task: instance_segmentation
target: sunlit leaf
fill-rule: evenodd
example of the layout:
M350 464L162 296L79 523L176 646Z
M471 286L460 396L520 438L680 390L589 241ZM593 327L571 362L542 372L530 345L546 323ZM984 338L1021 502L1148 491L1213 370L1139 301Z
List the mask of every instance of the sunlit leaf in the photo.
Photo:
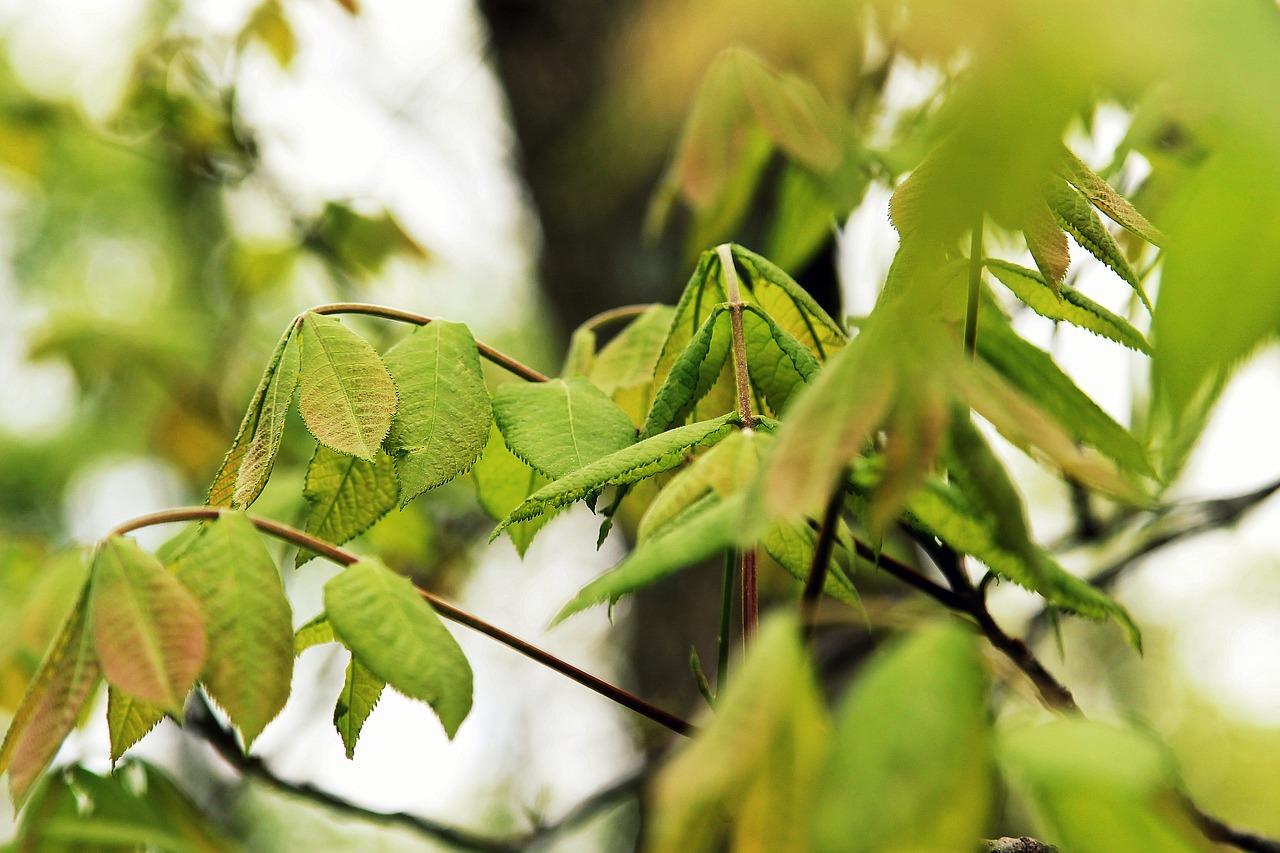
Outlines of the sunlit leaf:
M90 602L90 627L105 676L112 685L178 716L183 700L193 685L206 656L205 618L198 600L151 555L140 548L134 540L115 535L100 543L93 562Z
M291 611L275 563L249 518L241 513L226 513L204 529L201 536L172 566L177 577L203 603L208 653L199 678L211 697L223 708L242 733L248 747L268 724L280 711L289 697L294 657L294 640Z
M1062 171L1067 180L1087 198L1091 204L1127 230L1154 245L1161 246L1165 240L1164 235L1149 222L1126 200L1068 150L1064 157Z
M479 504L495 521L500 521L529 497L548 483L548 479L510 452L496 423L492 426L490 437L484 453L471 471ZM550 517L544 515L509 525L506 530L519 555L523 557L534 536Z
M772 438L771 434L755 430L736 430L715 444L667 482L650 503L637 528L637 538L642 541L654 534L662 532L678 515L709 492L713 492L720 497L728 497L744 490L754 478L761 457Z
M107 717L110 744L111 762L118 762L124 753L154 729L165 718L165 712L162 708L131 696L114 687L109 687Z
M773 412L783 412L798 389L814 378L820 366L818 360L811 351L756 306L748 305L744 311L744 340L751 384L766 399Z
M1029 250L1044 281L1057 293L1063 285L1070 261L1069 246L1066 234L1061 229L1053 211L1041 200L1032 205L1031 210L1020 224Z
M318 444L306 473L303 494L310 506L306 527L307 532L333 544L343 544L368 529L397 505L399 486L394 463L385 453L379 452L372 462L343 454ZM316 555L302 548L298 553L295 564L300 565Z
M332 317L308 312L301 321L301 355L299 407L307 427L320 443L340 452L371 461L388 433L397 405L396 387L381 358L365 340Z
M1136 273L1094 210L1080 194L1064 183L1049 189L1046 196L1060 225L1068 231L1083 248L1111 269L1132 288L1148 311L1152 311L1152 306Z
M325 608L337 636L372 674L408 697L428 703L438 716L448 736L452 738L472 708L472 672L465 656L434 610L424 601L407 578L399 576L375 559L364 559L327 581L324 590Z
M354 654L347 666L345 680L334 710L333 723L342 739L348 759L352 759L363 725L372 712L381 696L386 684L363 665Z
M620 390L652 382L656 363L675 314L674 308L664 305L653 305L633 320L598 352L588 375L594 385L611 395Z
M582 377L573 377L567 380L553 380L543 383L508 383L494 391L494 418L511 453L554 480L634 443L636 434L630 418L601 390Z
M400 500L402 505L427 489L437 487L466 472L479 457L488 438L492 413L474 338L464 324L435 321L416 330L386 353L385 362L399 392L400 400L387 437L387 449L393 458L401 486Z
M807 525L790 525L783 523L776 523L764 532L760 539L760 546L782 568L802 583L806 582L812 569L817 538L817 534ZM823 589L824 593L854 607L860 607L860 597L846 574L855 561L848 529L842 524L836 538L832 559L839 563L839 568L828 571Z
M847 344L847 336L841 327L813 298L780 267L768 259L736 244L732 249L734 260L744 268L753 294L761 309L781 327L808 347L820 360L824 360Z
M294 653L295 657L314 646L338 641L326 613L322 612L298 628L294 635Z

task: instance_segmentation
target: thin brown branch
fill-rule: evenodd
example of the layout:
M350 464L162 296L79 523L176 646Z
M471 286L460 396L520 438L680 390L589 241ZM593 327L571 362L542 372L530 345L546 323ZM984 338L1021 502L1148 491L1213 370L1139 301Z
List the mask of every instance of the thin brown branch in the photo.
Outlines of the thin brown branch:
M484 634L613 701L679 734L689 736L695 731L692 724L643 700L624 689L584 671L538 647L510 634L419 587L418 591L441 616ZM301 548L313 551L340 565L349 566L361 560L359 556L309 534L270 519L249 515L249 519L258 530ZM115 528L109 535L122 535L145 527L166 523L215 519L228 510L215 507L187 507L168 510L136 518Z
M742 419L742 429L752 429L755 425L755 418L752 408L751 399L752 395L745 346L745 338L743 314L745 304L741 298L739 278L729 244L722 244L715 249L719 257L726 285L731 321L732 353L736 387L738 412Z
M648 303L616 307L599 313L590 318L582 323L579 328L596 331L614 324L635 319L656 306L660 303Z

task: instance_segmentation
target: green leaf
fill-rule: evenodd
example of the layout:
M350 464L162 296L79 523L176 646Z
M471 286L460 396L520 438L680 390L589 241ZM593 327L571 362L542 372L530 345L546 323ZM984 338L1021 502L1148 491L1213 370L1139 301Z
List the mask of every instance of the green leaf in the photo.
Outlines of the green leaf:
M208 505L246 508L254 502L264 487L273 467L283 434L285 421L298 381L300 359L295 326L291 325L280 340L252 398L234 441L208 491L206 501Z
M484 449L493 415L475 341L464 324L435 321L406 337L386 354L385 363L399 390L400 401L387 438L387 451L392 455L401 485L400 503L404 505L425 490L439 486L468 471Z
M397 405L396 387L381 358L367 342L334 318L309 312L301 319L301 354L299 408L307 427L319 442L337 451L371 461L388 433Z
M824 190L822 183L808 170L792 162L783 166L778 182L776 206L764 247L766 255L775 259L784 268L803 269L813 258L821 247L837 233L840 215L847 212L836 205Z
M644 588L673 573L701 562L735 545L745 544L740 534L743 501L741 497L732 497L711 505L694 516L685 518L679 526L652 537L641 543L619 564L584 587L555 617L553 625L591 606L606 602L611 606L623 596Z
M817 538L817 534L807 526L797 526L784 523L775 523L760 538L760 545L772 559L782 568L803 584L807 581L812 567ZM839 563L843 570L832 569L828 572L824 586L824 593L855 608L861 608L860 597L846 574L855 561L849 530L842 523L833 551L833 559Z
M180 715L183 700L193 685L206 655L205 622L199 602L155 557L141 549L133 540L114 535L100 544L93 562L90 601L90 624L95 646L109 683L170 713Z
M379 701L386 684L359 661L354 652L347 666L344 684L335 706L333 722L342 739L348 759L352 759L363 725Z
M647 439L683 422L693 410L698 401L708 393L719 376L728 357L731 345L730 319L727 307L722 304L715 306L705 321L675 361L655 395L651 408L640 433L641 439Z
M436 713L451 740L472 707L472 671L459 646L430 605L426 603L409 580L396 574L375 559L364 559L328 580L324 589L325 608L336 634L371 673L404 695L428 703Z
M1054 213L1042 199L1032 203L1030 212L1021 224L1028 248L1043 279L1057 293L1062 286L1070 263L1069 244L1066 236L1060 228Z
M575 377L566 380L553 380L543 383L509 383L496 389L493 402L494 416L508 447L513 454L550 478L559 478L634 443L635 431L630 418L602 391L585 378Z
M307 532L330 543L341 545L368 529L396 506L399 494L399 485L394 464L389 456L379 451L372 462L343 454L318 444L307 470L303 493L310 507L306 525ZM296 556L296 565L301 565L317 554L301 548Z
M1016 334L1005 317L994 310L985 310L980 317L977 344L978 354L1013 386L1038 405L1071 433L1076 440L1090 445L1120 463L1126 470L1145 476L1155 476L1144 449L1127 430L1112 419L1057 366L1050 355Z
M282 68L290 68L297 48L296 38L279 0L267 0L255 9L244 29L239 40L242 45L249 38L255 39L263 44Z
M761 309L779 325L807 347L822 361L844 347L849 338L842 328L813 298L780 267L768 259L741 246L735 245L731 247L733 256L746 272L754 296Z
M684 462L686 453L694 447L714 444L735 429L739 419L735 412L720 417L674 429L637 443L596 461L541 488L512 510L498 526L491 539L512 524L530 519L578 500L609 485L624 485L637 482L676 467Z
M740 227L751 211L751 206L767 167L773 159L775 147L768 134L760 127L748 122L738 131L741 135L737 145L737 152L722 183L719 193L706 204L694 204L685 239L688 256L692 257L709 245L716 245L731 237Z
M530 496L548 483L548 479L511 453L495 423L491 428L491 434L486 448L481 458L473 467L471 472L476 488L477 499L482 508L496 521L500 521ZM549 516L541 516L507 526L507 532L519 555L523 557L535 535L549 519Z
M204 606L207 654L200 678L210 696L222 707L242 733L247 748L282 708L289 697L294 657L294 640L291 610L275 563L248 517L240 513L226 513L203 530L201 537L172 565L176 576Z
M585 326L581 326L571 334L569 345L561 372L562 377L566 378L572 376L589 376L595 363L597 342L597 338L594 329Z
M763 395L774 412L783 412L798 389L816 377L820 364L813 353L756 306L749 305L744 308L744 337L751 384Z
M1154 245L1161 246L1165 243L1165 236L1149 222L1127 201L1091 170L1070 151L1065 151L1062 169L1064 177L1086 197L1091 204L1127 230Z
M825 708L799 638L799 628L791 616L778 616L766 621L742 664L717 702L715 714L660 772L655 783L653 808L645 849L702 853L725 849L768 851L772 853L805 853L810 849L809 828L828 739Z
M710 492L720 497L728 497L746 489L753 480L763 454L772 438L771 434L753 430L735 430L699 456L687 467L675 475L654 497L637 527L637 539L642 542L652 535L662 532L684 511Z
M699 261L687 284L675 309L670 328L662 347L654 373L654 382L660 387L666 380L676 362L716 308L728 300L722 277L719 273L719 258L715 251L706 251L700 256Z
M675 309L665 305L654 305L630 323L599 351L588 375L594 385L611 395L620 390L652 383L656 364L675 314Z
M1056 321L1065 321L1142 353L1151 354L1153 349L1144 336L1126 321L1067 285L1062 285L1056 295L1037 272L1003 261L989 259L984 263L995 277L1038 314Z
M11 795L16 804L21 805L35 783L55 756L63 741L75 726L82 709L93 694L101 677L101 667L88 630L86 601L82 598L70 615L30 683L10 723L0 750L0 773L8 770Z
M948 851L972 850L990 825L996 796L986 699L987 685L972 634L956 625L940 625L923 630L873 659L837 713L832 749L815 796L813 850L846 853L876 853L889 850Z
M1001 734L998 755L1015 787L1030 807L1039 828L1037 834L1073 853L1112 853L1119 850L1170 853L1207 853L1212 847L1193 824L1178 791L1177 773L1168 754L1145 734L1078 718L1056 720L1042 726L1022 726Z
M109 687L107 717L110 745L110 755L113 766L122 757L124 753L154 729L165 718L165 711L161 708L131 696L113 687Z
M322 612L298 628L294 635L294 656L296 657L309 648L326 643L337 642L332 626L329 621L327 613Z
M1065 184L1060 184L1047 190L1046 196L1060 225L1068 231L1084 249L1111 269L1133 289L1149 312L1153 310L1142 284L1125 256L1091 206L1079 193Z

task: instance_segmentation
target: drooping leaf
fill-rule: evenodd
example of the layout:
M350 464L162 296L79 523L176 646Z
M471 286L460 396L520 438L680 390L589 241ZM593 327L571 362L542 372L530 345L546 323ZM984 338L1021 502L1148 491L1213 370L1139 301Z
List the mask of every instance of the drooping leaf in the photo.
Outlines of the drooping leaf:
M305 531L328 542L340 545L369 529L398 503L399 487L395 466L390 457L380 451L371 462L343 454L321 445L317 445L306 474L303 493L310 507ZM303 549L297 553L296 566L316 556L313 552Z
M750 212L760 184L775 153L774 143L762 128L749 121L739 131L741 140L738 144L736 155L721 183L719 192L707 204L694 204L685 239L686 256L693 257L707 246L721 244L736 232Z
M714 716L662 770L657 778L646 849L703 853L723 849L780 853L802 853L810 849L809 828L829 735L825 710L799 638L799 629L792 617L777 616L766 622L717 704Z
M294 656L296 657L309 648L326 643L337 642L332 626L328 619L327 613L322 612L298 628L294 635Z
M720 259L715 251L704 251L700 257L697 265L684 289L675 309L670 328L664 341L654 372L654 383L660 387L665 382L675 363L680 357L716 307L726 302L728 298L720 270Z
M647 439L681 423L692 412L694 407L710 390L723 369L731 347L730 320L727 308L722 304L716 306L676 360L654 397L653 403L640 433L641 439Z
M411 334L386 353L385 361L399 391L400 400L387 437L387 450L393 457L401 485L400 501L402 505L428 489L437 487L466 472L479 457L488 438L492 412L474 338L464 324L435 321Z
M815 532L807 526L774 523L760 538L760 545L771 558L782 568L802 583L806 582L812 569L817 537ZM855 558L851 546L849 530L842 524L833 549L833 559L839 563L840 568L828 571L823 591L828 595L854 607L860 607L860 597L846 573L853 565Z
M207 494L206 503L212 506L249 507L261 492L271 472L282 438L286 415L291 404L299 375L299 350L295 326L291 325L281 338L251 400L238 432Z
M797 390L816 376L820 365L813 353L756 306L750 305L744 309L744 338L751 383L766 400L774 412L783 412Z
M337 636L372 674L408 697L428 703L438 716L447 734L451 739L472 708L472 673L468 661L434 610L424 601L407 578L398 575L375 559L364 559L328 580L324 589L325 608Z
M342 739L348 759L353 759L356 746L364 724L380 699L386 683L365 667L353 653L346 670L345 681L335 706L333 719L334 725Z
M471 471L479 504L495 521L500 521L530 496L548 483L548 479L511 453L496 423L491 428L490 438L483 454ZM549 519L548 514L507 526L506 530L519 555L523 557L536 533Z
M581 326L572 333L561 372L561 377L582 376L589 377L594 366L596 357L597 339L594 329L586 326Z
M761 458L772 437L769 433L753 430L736 430L712 446L666 483L650 503L637 528L637 539L642 542L651 536L662 533L682 513L709 493L726 498L746 489L753 480Z
M1046 195L1059 224L1069 232L1083 248L1111 269L1133 289L1149 312L1153 310L1142 284L1129 262L1091 206L1078 192L1063 183L1049 189Z
M105 676L112 685L176 715L181 713L183 700L193 685L205 658L205 619L197 599L152 555L142 550L133 540L116 535L100 543L93 562L90 602L90 627Z
M584 587L555 617L552 624L557 624L570 616L596 604L607 602L611 605L624 596L650 585L675 572L699 563L732 546L743 544L740 534L743 500L739 495L709 505L706 509L691 517L685 518L679 526L645 540L616 566Z
M763 246L765 254L785 268L802 269L810 262L818 251L837 231L839 219L844 211L828 196L820 182L812 172L794 163L788 163L783 168L778 183L776 207L767 238Z
M1146 850L1173 853L1207 853L1212 847L1192 823L1177 790L1177 773L1169 754L1144 734L1078 718L1057 720L1041 726L1022 726L1000 734L999 759L1035 817L1039 836L1074 853L1109 853L1120 850Z
M1028 248L1044 281L1057 293L1063 284L1070 261L1068 241L1052 211L1043 201L1036 201L1021 225Z
M247 748L282 708L289 697L294 657L294 640L291 611L274 561L248 517L240 513L226 513L204 529L201 536L172 566L177 577L196 597L204 607L207 656L199 677L211 697L222 707L242 733Z
M717 418L679 427L637 443L596 461L539 489L508 514L495 530L492 539L512 524L530 519L578 500L609 485L623 485L634 483L678 466L685 460L685 454L694 447L714 444L734 429L739 419L735 412Z
M1055 294L1038 273L1005 261L987 260L985 264L995 277L1038 314L1053 320L1068 322L1142 353L1151 354L1152 350L1146 338L1127 321L1065 284Z
M656 363L676 312L671 306L655 304L631 322L599 351L588 375L592 382L607 394L614 395L616 391L652 383Z
M510 383L497 388L493 399L494 417L508 447L514 455L552 479L560 478L635 442L635 431L630 418L602 391L585 378L575 377L566 380L553 380L543 383Z
M815 798L812 850L863 853L892 850L953 851L972 850L991 822L995 790L986 699L986 681L972 635L954 624L926 628L873 660L837 713L832 749Z
M30 683L10 723L0 748L0 774L8 769L11 797L19 805L23 802L34 784L54 757L66 736L71 732L82 709L94 692L101 677L101 669L88 626L86 602L82 599L73 610Z
M165 711L161 708L131 696L113 687L109 687L107 717L110 745L110 755L113 766L122 757L124 753L154 729L165 718Z
M843 347L848 339L843 329L813 298L781 268L768 259L741 246L733 245L732 250L733 258L745 269L754 296L761 309L779 325L811 350L820 360L824 360Z
M1127 230L1156 246L1163 246L1165 239L1164 235L1157 229L1125 199L1108 185L1103 179L1094 173L1070 151L1066 151L1063 163L1064 177L1089 200L1091 204Z
M396 387L381 357L366 341L334 318L309 312L302 317L300 333L301 354L299 407L307 427L320 443L340 452L371 461L388 433L397 405Z

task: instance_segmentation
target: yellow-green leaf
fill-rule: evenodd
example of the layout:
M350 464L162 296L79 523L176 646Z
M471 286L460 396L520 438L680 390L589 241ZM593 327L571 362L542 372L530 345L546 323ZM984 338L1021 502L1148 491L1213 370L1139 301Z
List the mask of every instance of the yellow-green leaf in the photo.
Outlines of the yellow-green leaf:
M365 340L332 317L309 312L302 318L300 335L301 353L299 408L308 428L318 441L334 450L371 461L388 433L398 403L395 384L378 354Z
M548 479L509 451L496 423L492 426L488 444L481 458L472 469L471 474L475 483L477 500L483 509L496 521L500 521L530 496L548 483ZM508 526L506 530L519 555L523 557L535 535L550 518L547 514Z
M557 379L542 383L510 383L497 388L493 401L494 418L508 447L514 455L552 479L562 477L634 443L636 434L630 418L606 394L583 377L572 377L566 380Z
M368 529L396 506L399 494L399 485L394 464L389 456L379 451L372 462L343 454L318 444L307 470L303 494L310 506L306 527L307 532L333 544L343 544ZM304 549L298 552L295 564L300 565L316 555Z
M333 723L343 741L348 759L352 759L362 728L381 696L386 684L361 663L354 652L347 666L344 684L335 705Z
M113 763L118 762L125 752L153 730L165 718L165 711L159 707L132 696L114 687L109 687L107 717L110 745L110 756Z

